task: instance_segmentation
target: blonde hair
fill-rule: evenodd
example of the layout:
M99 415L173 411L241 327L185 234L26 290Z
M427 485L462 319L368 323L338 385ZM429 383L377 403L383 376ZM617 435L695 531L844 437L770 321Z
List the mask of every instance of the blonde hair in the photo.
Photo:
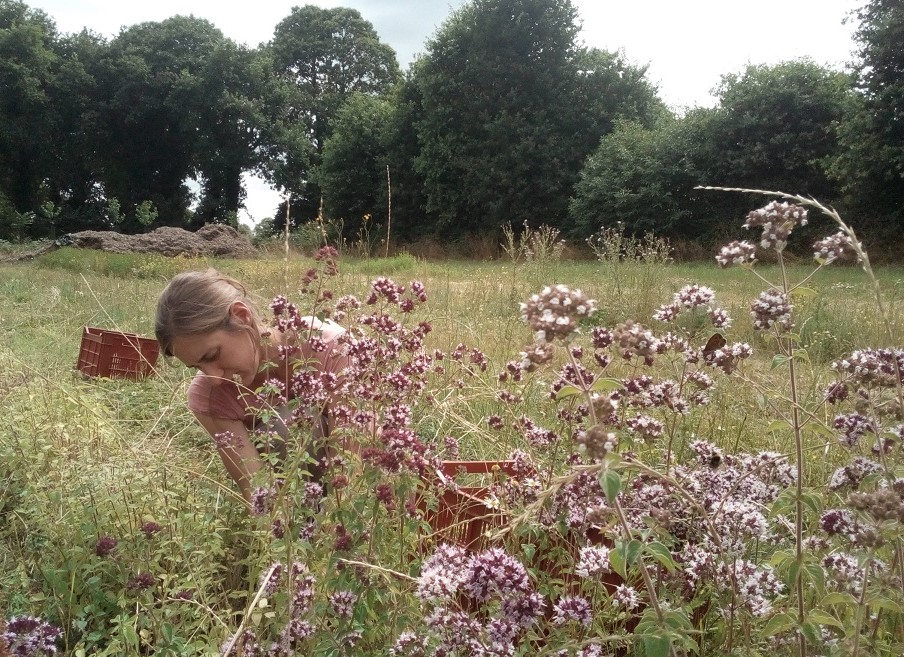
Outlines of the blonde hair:
M155 335L162 351L167 356L172 356L172 343L177 337L199 335L219 330L234 331L249 330L259 341L263 324L256 306L241 283L212 269L204 271L190 271L176 275L168 284L158 299L155 322ZM249 309L254 319L253 326L234 323L231 314L231 306L236 301L243 301Z

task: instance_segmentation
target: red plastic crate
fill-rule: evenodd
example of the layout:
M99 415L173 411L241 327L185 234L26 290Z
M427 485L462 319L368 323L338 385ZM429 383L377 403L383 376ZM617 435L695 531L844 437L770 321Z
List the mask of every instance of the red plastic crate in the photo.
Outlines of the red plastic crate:
M485 531L504 526L507 521L506 514L490 508L484 502L488 495L489 485L460 485L456 488L441 486L439 481L432 481L432 485L438 488L435 510L423 507L425 519L432 529L432 539L438 542L454 543L471 550L484 549L487 545ZM514 461L444 461L438 475L453 481L457 475L485 475L484 480L502 473L513 477Z
M76 368L88 376L116 378L139 379L152 375L159 353L158 341L133 334L85 326L83 332Z

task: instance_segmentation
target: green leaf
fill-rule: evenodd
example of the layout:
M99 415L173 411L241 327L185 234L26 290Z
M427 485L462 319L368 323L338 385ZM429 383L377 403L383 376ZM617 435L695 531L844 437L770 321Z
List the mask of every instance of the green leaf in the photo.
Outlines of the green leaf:
M806 349L800 348L792 351L792 357L796 360L803 362L810 363L810 358L808 353Z
M599 480L607 499L610 504L614 502L621 488L621 478L618 472L607 469L602 472L599 477Z
M776 420L771 422L767 428L767 432L776 432L789 430L793 427L787 421L783 420Z
M836 439L836 433L830 428L818 421L810 422L804 425L803 430L817 435L818 436L833 440Z
M575 386L571 385L566 385L561 388L556 394L556 399L557 401L582 394L581 390Z
M825 588L825 571L820 563L814 563L812 561L804 564L803 572L807 575L805 580L811 588L815 588L818 593L824 592Z
M799 287L794 289L791 293L792 298L803 300L819 295L817 291L811 288L805 287Z
M646 551L670 572L676 570L677 566L673 560L669 549L663 544L657 541L654 541L646 546Z
M845 592L833 592L824 596L821 601L819 606L824 607L836 605L855 606L859 604L852 594Z
M781 354L777 354L773 357L770 369L775 369L787 363L791 360L788 356Z
M821 625L829 625L843 629L845 629L843 623L833 615L821 609L811 609L807 616L807 621L813 623Z
M138 635L135 630L131 625L125 624L121 624L120 628L123 638L127 644L136 648L139 644L139 639Z
M623 546L619 545L609 553L609 560L611 568L624 579L627 579L626 563Z
M526 560L529 562L533 561L533 558L536 551L537 546L530 543L526 543L521 545L522 552L525 556Z
M784 580L785 585L790 589L794 588L796 584L798 575L799 575L801 568L801 562L795 559L796 560L791 561L787 574Z
M818 626L811 622L804 622L800 627L800 631L804 636L809 644L818 644L821 640L821 633Z
M821 513L822 506L820 498L817 494L810 492L802 492L801 499L802 503L812 511L817 514Z
M778 567L786 562L795 558L795 554L793 552L780 550L775 552L770 559L769 562L773 567Z
M762 631L761 637L766 638L784 632L794 627L797 623L795 618L789 614L784 612L775 615L768 620Z
M868 606L872 609L884 609L896 613L900 613L902 609L901 605L894 600L881 596L877 596L867 601Z
M613 378L599 378L595 380L590 389L591 392L607 392L622 389L624 386L620 380Z
M643 640L644 650L647 657L668 657L671 649L671 640L669 636L656 634L643 634Z
M644 545L642 542L636 539L632 539L627 545L625 549L626 558L626 562L629 567L635 564L642 553Z

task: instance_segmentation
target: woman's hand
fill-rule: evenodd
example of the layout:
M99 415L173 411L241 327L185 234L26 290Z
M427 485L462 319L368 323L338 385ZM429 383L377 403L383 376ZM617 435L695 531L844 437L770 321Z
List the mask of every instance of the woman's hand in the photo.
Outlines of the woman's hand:
M263 461L255 446L250 439L248 430L242 422L237 420L229 420L199 413L194 413L199 422L214 440L219 454L226 469L238 486L245 501L250 505L251 497L251 482L253 477L263 466Z

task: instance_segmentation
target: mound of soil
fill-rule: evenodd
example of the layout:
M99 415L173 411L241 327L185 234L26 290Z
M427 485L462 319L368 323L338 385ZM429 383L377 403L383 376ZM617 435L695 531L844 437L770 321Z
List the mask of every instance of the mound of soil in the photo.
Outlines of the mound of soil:
M149 233L136 235L128 235L107 231L85 231L69 234L63 242L71 246L120 253L156 253L171 257L182 255L191 257L210 256L233 258L251 258L256 256L257 252L248 239L230 226L219 224L207 224L194 233L175 227L161 227Z

